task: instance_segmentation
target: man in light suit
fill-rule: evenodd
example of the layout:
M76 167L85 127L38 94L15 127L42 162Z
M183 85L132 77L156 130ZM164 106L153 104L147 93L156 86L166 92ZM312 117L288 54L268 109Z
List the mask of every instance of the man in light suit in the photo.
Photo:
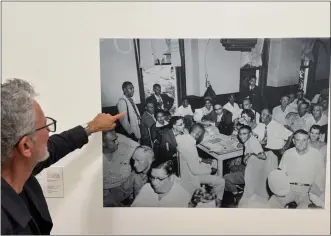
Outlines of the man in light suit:
M161 95L161 88L160 84L154 84L153 87L154 94L153 94L146 99L146 103L153 102L156 110L160 110L169 111L172 107L174 102L174 98L171 97L165 93L162 93Z
M134 94L134 87L132 83L128 81L127 81L122 84L123 95L119 98L117 105L117 108L119 112L126 112L126 115L119 120L122 127L118 128L117 132L121 133L129 137L135 141L139 141L141 137L140 128L141 115L137 107L132 98Z

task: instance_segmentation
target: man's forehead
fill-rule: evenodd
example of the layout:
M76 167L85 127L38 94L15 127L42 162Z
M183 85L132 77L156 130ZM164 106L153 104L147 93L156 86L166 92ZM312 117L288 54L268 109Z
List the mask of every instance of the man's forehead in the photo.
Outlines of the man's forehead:
M305 139L308 139L308 134L298 133L295 135L295 139L303 139L301 140Z

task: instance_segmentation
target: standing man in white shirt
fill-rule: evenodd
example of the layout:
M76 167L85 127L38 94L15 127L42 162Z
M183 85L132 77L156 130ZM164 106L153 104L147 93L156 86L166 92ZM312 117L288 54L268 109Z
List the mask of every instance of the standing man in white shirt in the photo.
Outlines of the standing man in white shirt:
M119 120L121 125L122 126L124 130L123 134L129 137L135 141L139 141L141 137L140 127L141 117L139 110L133 100L134 91L134 87L132 83L128 81L127 81L122 84L123 95L119 98L117 105L117 108L119 112L126 112L127 114Z
M277 156L279 161L282 157L283 153L290 147L292 135L292 132L284 127L283 125L272 119L272 115L269 109L263 109L261 113L261 120L262 122L265 126L264 138L262 140L261 144L266 146L265 147L265 151L270 150Z
M291 112L297 112L290 106L289 105L289 96L287 95L283 95L281 98L280 103L281 101L281 105L274 107L272 113L272 118L276 121L285 126L287 124L286 121L286 116Z
M289 178L290 181L291 191L285 198L279 199L284 206L289 203L294 201L299 206L296 208L307 208L311 202L309 195L311 193L324 199L325 185L325 179L326 167L322 156L319 151L309 146L309 134L304 130L300 129L295 132L293 141L296 146L286 151L280 163L279 168L285 172Z

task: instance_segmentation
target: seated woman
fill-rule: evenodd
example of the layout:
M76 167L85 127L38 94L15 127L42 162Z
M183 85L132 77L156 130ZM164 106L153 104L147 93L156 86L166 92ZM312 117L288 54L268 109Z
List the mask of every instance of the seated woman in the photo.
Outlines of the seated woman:
M213 111L213 107L212 98L210 97L206 97L204 98L205 106L200 109L196 109L193 117L194 121L199 122L200 122L203 117L203 116L207 115L211 112Z
M162 158L160 159L168 160L172 158L177 152L177 147L176 136L178 135L182 135L184 132L184 126L183 117L175 116L173 116L170 120L169 124L168 125L163 127L162 135L161 136L159 140L159 144L155 146L155 153L157 153L157 158Z
M178 177L175 176L175 169L177 168L171 160L166 161L154 161L151 166L151 170L149 176L150 182L145 184L142 188L132 204L131 207L188 207L191 199L191 196L180 184Z

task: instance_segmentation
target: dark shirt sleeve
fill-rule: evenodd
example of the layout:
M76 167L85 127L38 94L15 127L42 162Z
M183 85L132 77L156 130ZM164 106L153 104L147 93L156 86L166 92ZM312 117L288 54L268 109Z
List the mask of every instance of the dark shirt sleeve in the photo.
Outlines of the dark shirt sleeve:
M204 121L218 122L217 121L217 116L215 116L213 111L209 113L208 114L203 116L201 120Z
M88 141L88 136L85 130L82 126L79 126L63 132L59 134L55 134L49 137L48 144L49 158L44 161L37 164L33 171L33 174L36 175L40 173L44 168L47 168L58 161L65 156L70 153L77 149L82 148Z
M174 102L174 98L173 98L166 94L164 94L165 96L166 101L167 99L166 104L167 102L166 107L169 111L173 106Z

